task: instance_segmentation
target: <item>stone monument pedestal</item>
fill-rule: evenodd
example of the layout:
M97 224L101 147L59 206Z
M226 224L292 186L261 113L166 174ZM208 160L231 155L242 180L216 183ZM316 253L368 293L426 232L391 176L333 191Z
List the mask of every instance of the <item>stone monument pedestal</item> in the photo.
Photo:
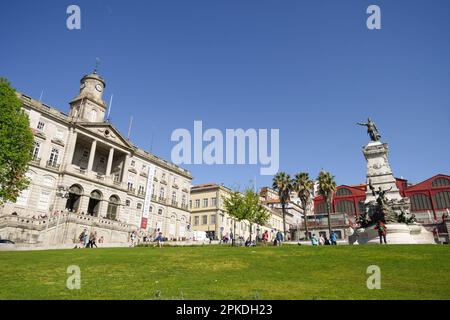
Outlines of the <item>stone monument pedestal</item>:
M417 224L413 224L409 225L402 223L392 223L386 225L387 229L387 244L434 244L435 242L433 234L425 229L425 228ZM378 231L374 229L375 225L367 228L361 228L356 230L357 236L357 244L380 244L379 240Z

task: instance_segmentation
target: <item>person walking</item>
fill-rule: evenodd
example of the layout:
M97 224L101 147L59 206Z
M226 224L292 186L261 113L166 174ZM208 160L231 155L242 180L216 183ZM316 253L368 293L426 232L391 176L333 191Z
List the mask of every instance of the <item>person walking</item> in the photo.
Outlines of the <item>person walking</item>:
M85 228L79 236L79 242L80 246L84 246L84 239L86 231L86 230Z
M377 224L374 229L378 231L379 238L380 244L383 244L383 240L384 240L384 244L387 244L386 238L387 228L384 222L380 220L380 221L377 222Z
M95 246L97 249L97 243L96 245L97 239L97 233L95 230L92 234L91 232L90 239L90 247L93 248Z
M320 234L319 236L318 243L320 245L324 245L325 241L324 237Z
M324 245L330 245L331 244L329 240L325 234L324 236Z
M89 237L87 231L84 233L83 240L83 244L85 248L88 248L89 246Z
M266 246L267 246L268 238L269 240L269 234L267 229L263 234L262 239L263 245Z
M278 246L282 246L282 243L284 239L283 240L283 235L281 231L278 231L276 235L277 245Z
M318 244L318 240L315 234L313 234L311 238L311 243L313 246L317 246Z
M153 240L157 243L154 246L154 247L159 246L161 249L164 240L162 232L159 232L159 233L155 239Z
M332 245L337 245L337 236L335 232L333 230L330 235L330 241Z

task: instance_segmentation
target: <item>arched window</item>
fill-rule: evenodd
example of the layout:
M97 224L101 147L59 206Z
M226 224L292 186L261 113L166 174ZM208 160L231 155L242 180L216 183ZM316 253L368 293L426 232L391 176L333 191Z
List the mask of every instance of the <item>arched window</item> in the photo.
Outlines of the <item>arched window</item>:
M137 207L135 207L139 210L143 209L142 208L142 203L137 203Z
M411 210L413 211L430 210L432 209L431 200L426 194L415 194L410 197L411 205Z
M125 203L125 204L128 208L129 206L130 208L131 202L128 198Z
M98 215L100 208L100 204L102 199L102 195L100 191L99 190L95 190L91 192L88 205L88 214L92 215L93 216L98 216Z
M355 215L355 207L353 202L348 200L341 200L336 203L336 212L347 213L345 214L351 215Z
M55 178L51 176L44 176L42 182L43 186L49 187L53 187L55 180Z
M172 203L175 203L177 200L177 196L176 191L173 191L172 196Z
M113 220L117 220L118 212L118 208L120 203L120 199L118 196L114 195L112 195L109 199L108 205L106 218L109 219Z
M436 206L437 209L441 209L450 208L450 192L448 191L444 191L437 193L434 195L434 199Z
M149 206L149 211L150 213L153 212L153 206Z
M81 198L83 194L83 190L81 186L79 185L72 185L69 189L69 196L66 203L66 207L69 211L73 212L77 212L79 209Z
M163 211L160 207L158 210L158 214L161 215L163 214Z
M40 142L34 141L33 144L32 155L32 159L35 160L39 159L40 149Z
M434 188L441 187L450 186L450 180L446 178L442 177L438 178L437 177L434 181L433 179L432 186Z
M346 188L339 188L336 193L336 196L345 196L352 195L352 191L350 189Z

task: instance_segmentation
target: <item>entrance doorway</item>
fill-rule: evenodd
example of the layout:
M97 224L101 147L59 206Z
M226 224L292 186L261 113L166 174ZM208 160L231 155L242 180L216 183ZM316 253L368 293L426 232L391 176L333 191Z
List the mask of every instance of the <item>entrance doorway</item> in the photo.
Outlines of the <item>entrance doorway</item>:
M102 197L101 191L95 190L91 192L89 201L88 206L88 214L93 216L97 217L100 209L100 204Z
M83 193L83 189L78 185L74 185L69 188L69 195L66 204L66 209L71 212L76 212L79 210L81 199L81 197Z

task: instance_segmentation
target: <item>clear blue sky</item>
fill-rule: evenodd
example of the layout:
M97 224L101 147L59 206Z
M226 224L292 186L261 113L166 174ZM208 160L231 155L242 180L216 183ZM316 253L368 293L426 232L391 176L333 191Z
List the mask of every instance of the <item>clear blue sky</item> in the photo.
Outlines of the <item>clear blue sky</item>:
M365 162L361 148L368 140L365 129L354 124L370 116L374 119L385 141L391 146L390 162L395 174L418 182L440 172L450 174L450 0L392 1L333 0L327 1L196 0L172 1L10 1L0 0L0 75L8 78L17 89L38 99L44 89L43 101L64 111L68 111L68 101L78 93L80 77L93 70L96 56L101 58L100 74L107 80L105 100L113 93L112 121L126 135L130 115L134 116L132 139L138 145L168 160L174 143L170 141L171 132L178 127L192 129L194 120L202 120L205 128L280 128L280 167L287 172L308 171L315 177L321 168L331 171L339 184L362 183L365 178ZM216 182L245 185L259 173L259 166L196 166L187 166L195 178L194 183ZM366 8L371 4L380 5L382 12L382 30L372 32L366 28ZM66 27L66 9L71 3L81 6L82 30L69 31ZM257 176L258 186L271 184L271 176Z

